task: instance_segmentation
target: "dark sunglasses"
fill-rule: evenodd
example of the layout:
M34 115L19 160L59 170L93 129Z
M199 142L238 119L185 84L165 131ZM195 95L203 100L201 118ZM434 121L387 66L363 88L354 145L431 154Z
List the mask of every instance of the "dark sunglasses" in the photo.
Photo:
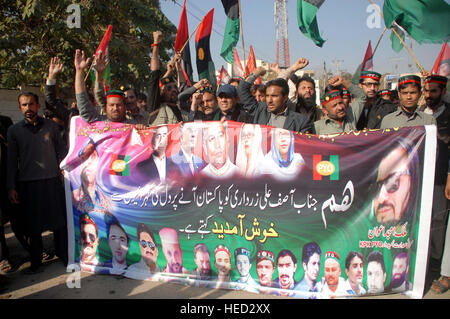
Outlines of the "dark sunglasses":
M149 241L141 240L140 243L140 245L144 248L148 247L146 246L148 245L151 250L154 251L156 246L155 245L153 242Z
M386 191L389 193L393 193L397 191L399 189L400 183L400 177L403 175L410 175L410 173L408 169L404 169L404 170L390 174L388 177L381 181L377 181L376 186L377 184L377 191L380 192L382 187L384 186Z

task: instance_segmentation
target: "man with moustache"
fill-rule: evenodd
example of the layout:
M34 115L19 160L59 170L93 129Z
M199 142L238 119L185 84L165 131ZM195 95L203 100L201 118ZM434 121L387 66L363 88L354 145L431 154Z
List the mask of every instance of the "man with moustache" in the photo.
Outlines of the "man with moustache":
M290 250L284 249L278 255L276 261L278 272L278 277L275 281L275 287L286 290L293 290L298 283L295 281L294 277L297 267L297 260L294 254ZM276 295L285 296L291 296L296 294L294 292L278 291Z
M106 107L105 109L106 115L101 115L99 111L94 106L90 100L87 91L84 79L84 69L89 66L90 58L86 59L84 51L79 50L77 49L75 53L74 63L75 67L75 90L77 105L81 117L88 123L92 123L96 121L106 121L133 124L137 124L136 120L126 118L126 108L124 102L125 98L123 92L120 90L109 90L106 94ZM100 55L96 60L97 64L105 63L106 56ZM98 72L97 76L100 76Z
M203 129L203 141L205 153L208 160L208 165L200 172L206 176L218 179L223 179L230 178L238 172L237 166L230 161L229 156L229 149L227 128L226 123L220 122L215 122L209 123L207 127Z
M244 108L253 118L253 124L257 124L268 125L293 131L305 133L312 133L312 123L306 115L295 112L288 107L289 93L289 87L288 83L285 79L279 78L270 81L266 83L266 95L265 102L258 102L251 93L251 87L256 78L265 74L266 70L262 67L258 67L247 79L240 82L238 89L238 94L241 102ZM304 58L299 58L295 64L295 69L298 70L306 67L310 62Z
M156 273L161 272L157 264L158 250L153 232L150 229L146 224L140 223L137 226L137 237L141 254L141 260L137 263L130 265L127 270L124 276L130 277L141 280L147 279L151 277Z
M418 110L418 101L421 95L421 77L414 75L406 75L399 78L398 83L398 91L400 103L400 107L396 111L385 116L382 120L380 127L382 129L398 127L408 127L424 125L436 125L436 121L434 117L428 114L426 114Z
M204 243L199 243L194 246L194 261L197 267L190 273L190 277L194 279L201 280L211 280L212 273L210 259L210 253L209 249ZM202 286L201 284L197 284L198 286Z
M450 108L449 104L444 102L443 99L446 92L447 78L439 75L429 75L425 77L424 92L426 107L423 113L430 114L435 118L437 125L437 133L438 137L437 142L438 148L437 153L435 173L432 214L430 239L431 243L430 249L431 251L431 262L439 265L442 257L448 215L449 201L445 196L445 189L447 178L449 154L450 126Z
M182 266L182 262L183 263L182 259L183 257L181 248L179 243L177 231L175 229L166 227L160 230L159 235L161 239L161 242L163 253L166 259L167 263L162 272L172 274L187 274L188 270Z
M275 258L273 253L265 250L257 251L257 256L256 269L260 286L258 288L260 292L265 293L270 293L270 290L267 288L274 288L275 284L272 280L273 273L275 272Z
M304 271L304 276L302 280L297 284L294 290L297 291L296 295L301 297L313 299L317 296L313 294L303 294L299 292L307 292L318 293L321 289L320 284L317 280L320 270L320 260L322 252L320 248L317 243L313 242L309 242L303 246L302 255L302 264Z
M314 122L314 129L316 134L334 134L356 130L357 121L363 110L366 100L366 96L361 88L354 85L349 81L340 76L334 76L329 80L328 84L330 88L321 98L322 110L325 115L323 119ZM355 99L348 108L344 105L341 92L338 88L342 87L343 85L353 95Z
M65 142L61 137L58 126L51 120L42 118L37 114L40 107L38 96L33 93L21 93L18 98L19 108L24 116L23 120L9 127L7 133L8 152L7 157L7 186L9 201L18 208L19 222L23 227L24 235L28 237L30 242L31 267L25 271L32 274L40 271L42 260L43 244L41 235L43 231L52 230L54 235L54 242L56 253L66 265L67 261L67 233L64 189L59 164L65 155Z
M324 298L333 298L337 296L343 296L347 294L344 288L345 282L341 276L340 256L336 252L332 251L328 251L325 253L324 272L324 276L322 280L322 285L321 296Z
M231 278L230 274L231 266L231 254L228 248L221 244L216 247L214 252L215 262L215 266L217 270L216 288L226 288L230 287Z
M302 76L297 83L297 101L295 111L299 113L307 116L313 123L321 119L323 115L322 111L316 104L316 97L315 82L311 77L307 76Z
M345 271L348 278L346 282L346 290L348 294L353 295L362 295L366 293L366 290L362 287L363 275L363 266L364 258L361 253L352 251L347 255L345 263Z
M410 258L408 252L400 252L395 256L392 267L392 272L390 285L386 289L387 292L403 292L408 290L412 288L412 284L408 281L406 277L409 270L409 262Z
M82 269L87 268L90 266L102 266L102 263L100 263L96 255L100 239L99 240L98 233L98 228L94 220L87 214L82 214L79 219L80 233L80 240L81 250L79 262L80 262Z

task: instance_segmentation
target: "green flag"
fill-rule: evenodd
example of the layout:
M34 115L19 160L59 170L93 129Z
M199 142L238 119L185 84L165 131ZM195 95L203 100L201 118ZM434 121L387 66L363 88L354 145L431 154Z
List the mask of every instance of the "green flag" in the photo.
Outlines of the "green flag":
M239 39L240 27L239 4L238 0L221 0L227 17L225 32L221 50L220 55L229 63L233 63L233 53L237 43Z
M383 13L386 27L391 27L395 21L400 26L415 40L419 43L442 43L450 40L450 5L443 0L424 0L416 1L394 0L384 0ZM391 38L391 40L395 37L395 33Z
M297 12L298 24L301 31L304 35L313 40L313 41L317 46L321 47L325 41L321 38L318 27L316 16L318 10L325 0L297 0Z
M392 31L390 37L392 45L392 49L397 53L401 51L403 47L403 45L400 40L398 36ZM398 26L394 23L392 26L392 27L402 39L404 42L405 40L405 33L403 29L402 31L402 28Z

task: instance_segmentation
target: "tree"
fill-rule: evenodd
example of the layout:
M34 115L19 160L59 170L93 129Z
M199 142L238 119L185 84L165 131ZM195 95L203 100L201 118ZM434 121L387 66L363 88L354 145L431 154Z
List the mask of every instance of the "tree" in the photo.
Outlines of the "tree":
M20 85L41 85L46 77L50 57L59 56L65 66L58 82L61 87L72 88L74 76L73 60L75 49L82 49L89 55L93 55L109 24L114 25L109 48L111 68L111 88L117 88L121 85L130 85L139 90L146 89L149 75L149 64L153 31L160 30L164 33L164 40L160 48L160 58L165 62L170 59L176 32L176 28L159 9L159 1L151 0L116 0L106 1L82 0L78 2L81 15L79 28L69 28L67 21L72 12L66 10L73 1L63 0L2 0L2 17L0 21L0 86L8 88L15 88Z

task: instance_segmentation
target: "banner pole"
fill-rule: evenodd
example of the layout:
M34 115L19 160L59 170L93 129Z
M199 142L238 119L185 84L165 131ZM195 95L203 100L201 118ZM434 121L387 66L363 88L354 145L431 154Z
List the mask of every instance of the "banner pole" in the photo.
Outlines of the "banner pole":
M243 51L243 64L244 77L245 75L246 64L245 57L245 50L244 37L243 28L242 19L241 4L240 0L238 0L239 11L240 21L240 25L242 41Z
M382 38L383 38L385 31L386 33L387 27L385 26L383 31L380 37L379 38L377 43L372 54L372 58L373 57L379 45Z
M422 73L425 73L425 71L418 61L417 60L410 48L408 47L400 36L395 30L392 26L390 28L399 39L402 44L408 51L411 56L415 62L417 66L418 66ZM384 21L384 16L380 9L379 9L377 5L376 6L372 0L369 0L369 1L376 9L380 14ZM397 24L395 21L393 22L396 24Z

